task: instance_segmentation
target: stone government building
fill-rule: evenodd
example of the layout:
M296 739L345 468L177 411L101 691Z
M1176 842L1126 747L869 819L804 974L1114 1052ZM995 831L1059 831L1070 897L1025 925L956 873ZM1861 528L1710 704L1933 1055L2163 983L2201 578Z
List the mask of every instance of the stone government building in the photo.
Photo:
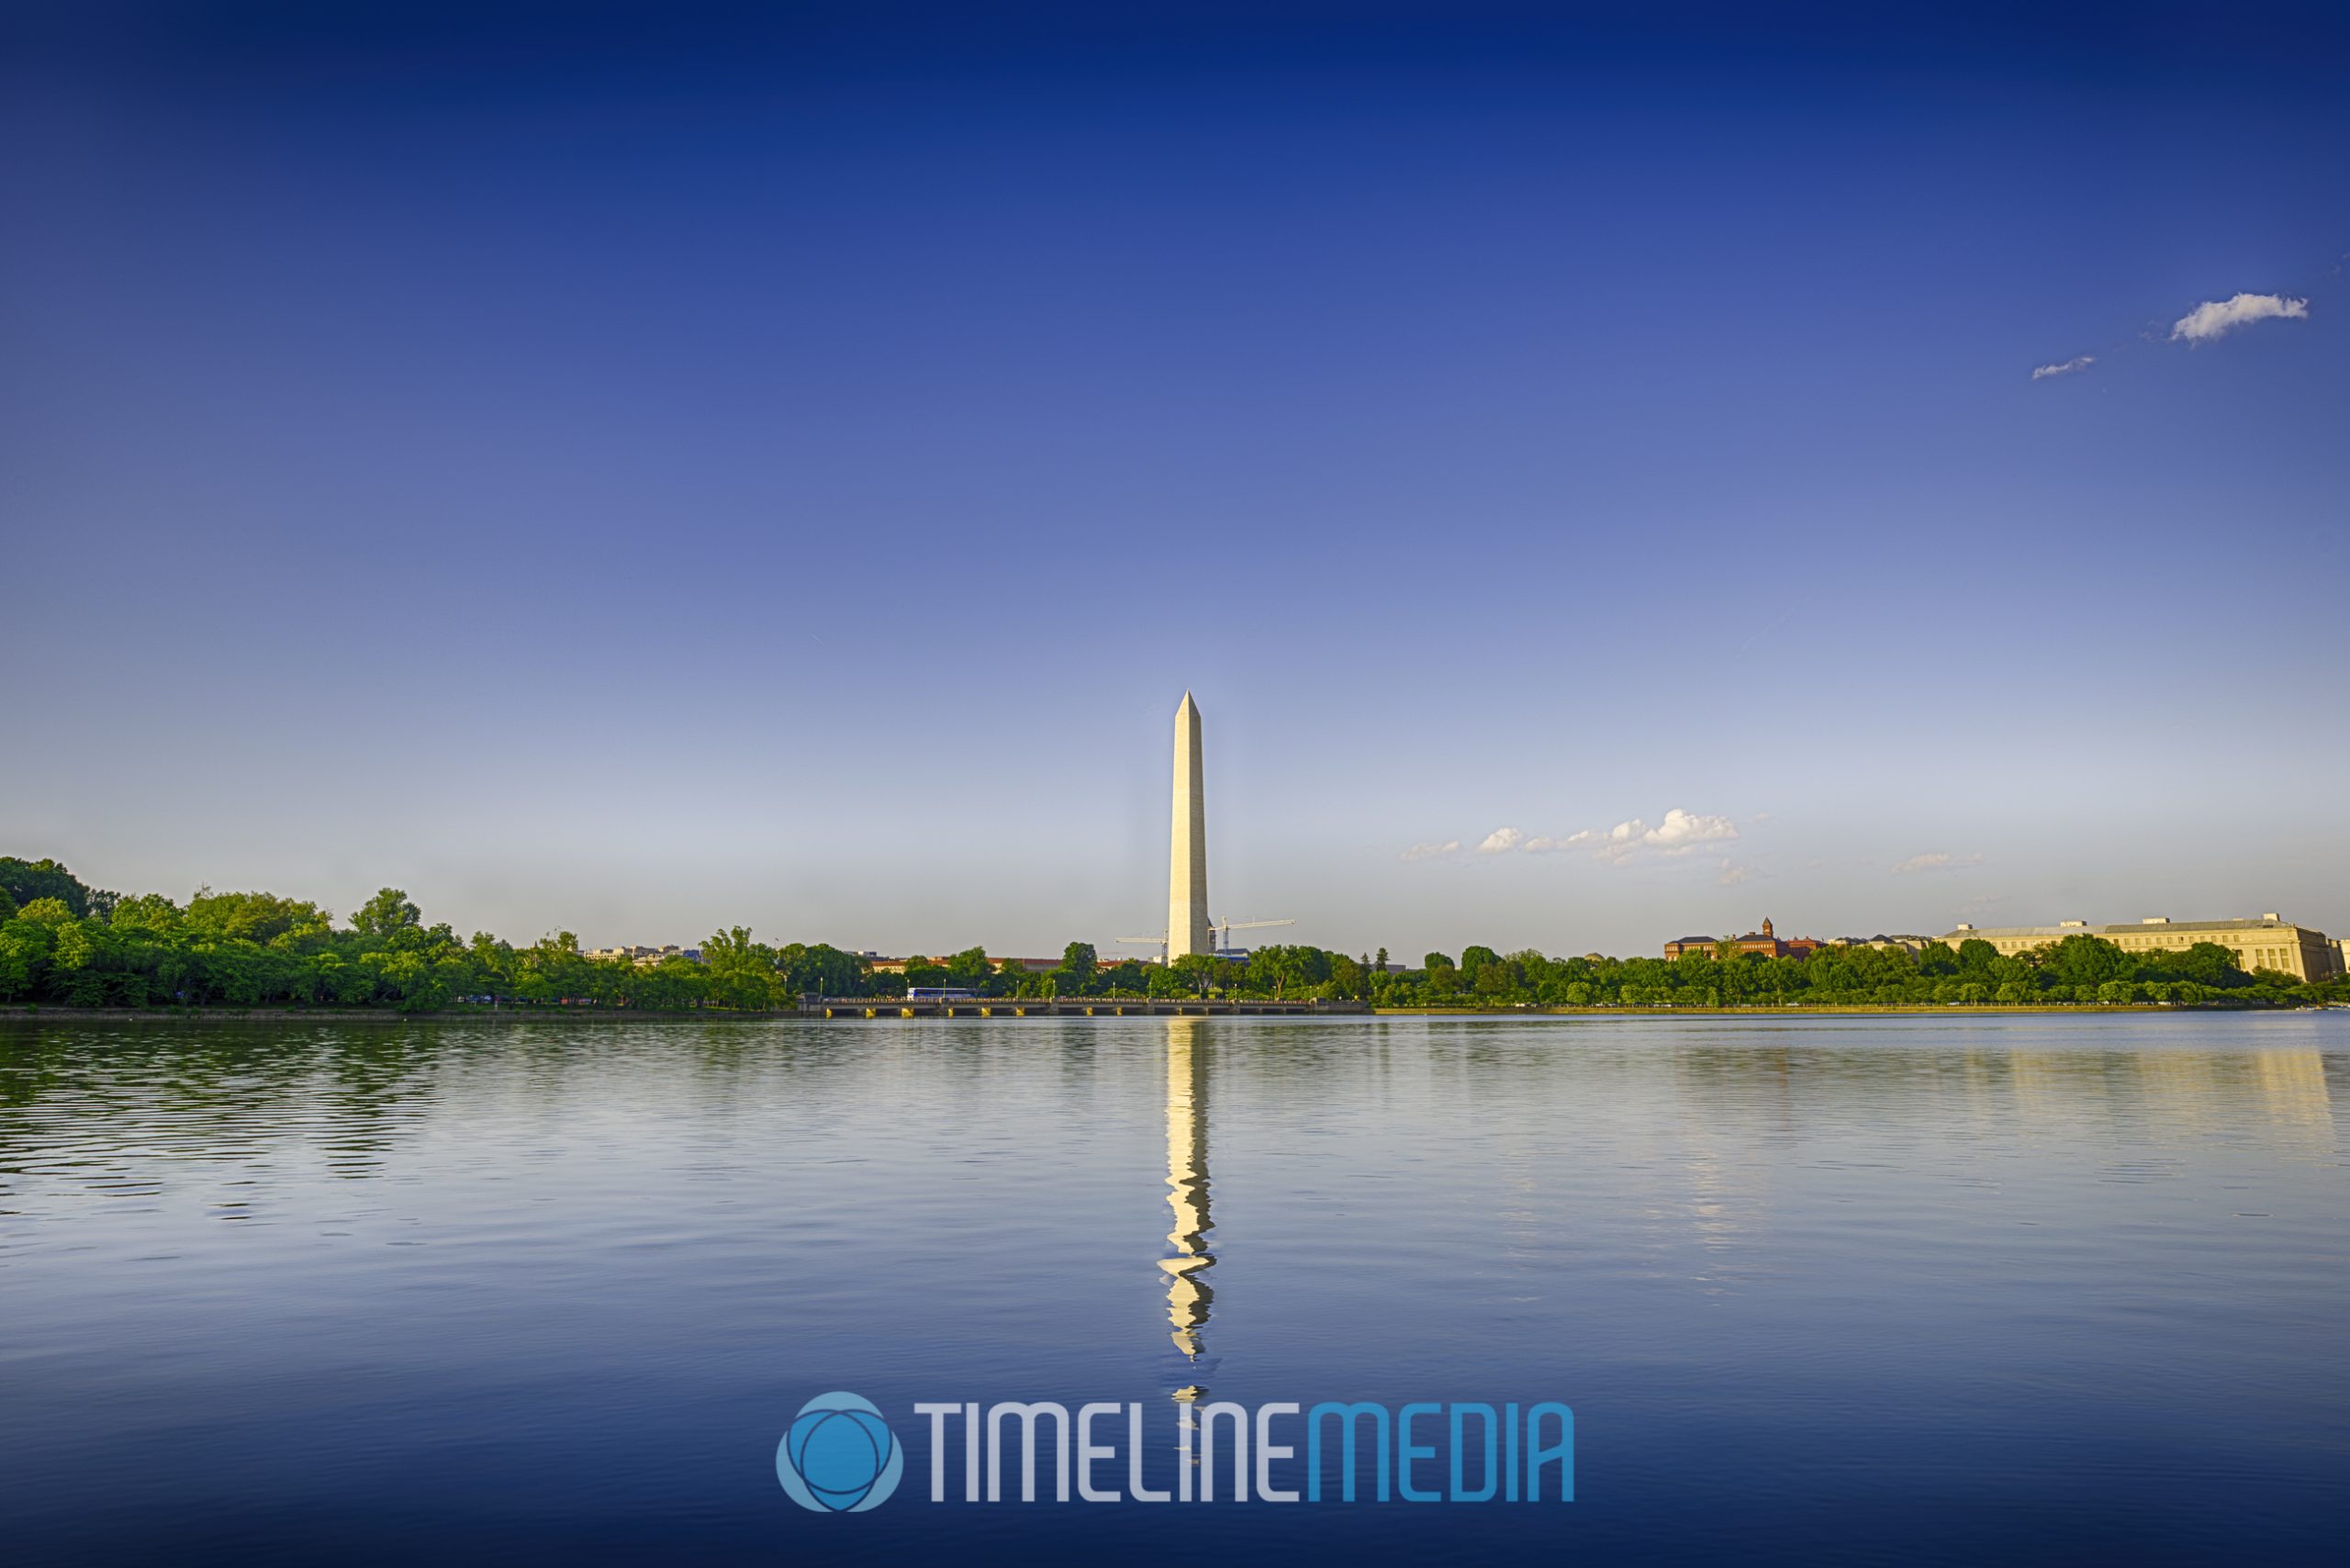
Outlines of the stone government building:
M2277 913L2266 913L2255 919L2175 922L2166 917L2151 917L2128 924L2093 925L2072 919L2053 925L1980 929L1965 924L1941 939L1953 946L1966 940L1986 940L2003 956L2011 956L2076 935L2094 935L2130 952L2184 950L2199 943L2213 943L2235 953L2240 967L2248 972L2263 969L2281 972L2307 983L2321 983L2343 975L2344 947L2316 930L2283 921Z
M1969 939L1987 941L2003 956L2011 957L2075 935L2092 935L2132 953L2156 950L2183 951L2199 943L2211 943L2230 949L2246 972L2269 969L2307 983L2321 983L2344 974L2345 946L2318 931L2284 921L2271 912L2254 919L2179 922L2155 916L2127 924L2093 925L2072 919L2051 925L1979 929L1967 924L1939 938L1913 935L1828 939L1776 937L1772 922L1765 918L1759 931L1734 937L1687 936L1665 943L1662 955L1670 960L1688 954L1713 958L1726 942L1737 955L1803 958L1826 946L1900 946L1915 953L1933 940L1953 947Z

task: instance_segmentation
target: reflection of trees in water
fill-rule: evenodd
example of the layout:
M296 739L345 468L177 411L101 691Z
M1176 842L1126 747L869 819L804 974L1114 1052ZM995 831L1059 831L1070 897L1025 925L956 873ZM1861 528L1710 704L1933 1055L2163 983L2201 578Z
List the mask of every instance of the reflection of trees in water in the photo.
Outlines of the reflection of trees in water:
M329 1170L352 1177L371 1174L393 1144L398 1120L417 1115L431 1097L439 1041L429 1025L246 1025L173 1020L121 1026L44 1024L0 1031L0 1161L12 1150L38 1150L44 1166L73 1173L83 1184L111 1197L160 1192L170 1167L261 1168L290 1152L315 1147Z
M321 1038L324 1122L315 1138L330 1170L340 1177L360 1179L374 1175L394 1148L401 1122L420 1125L435 1097L437 1070L449 1044L441 1035L420 1028L386 1031L387 1038L378 1041L353 1035L327 1036Z

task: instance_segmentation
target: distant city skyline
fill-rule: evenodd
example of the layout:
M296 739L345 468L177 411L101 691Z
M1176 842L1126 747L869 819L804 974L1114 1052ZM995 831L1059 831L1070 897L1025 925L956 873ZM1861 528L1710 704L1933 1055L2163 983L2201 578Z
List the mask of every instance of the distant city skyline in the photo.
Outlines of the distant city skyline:
M1841 935L2257 914L2350 928L2340 689L2350 408L2350 25L2329 7L2152 8L2142 17L1570 17L1501 6L1367 10L1348 26L1205 8L1169 19L899 13L483 15L424 4L289 9L269 28L141 4L0 19L1 196L16 219L0 260L0 572L12 588L0 854L61 857L88 882L129 891L264 888L349 911L388 883L461 931L690 946L722 925L860 949L1040 953L1156 927L1166 909L1168 713L1188 689L1213 720L1204 781L1215 917L1295 916L1281 937L1351 953L1494 947L1643 954L1699 931Z

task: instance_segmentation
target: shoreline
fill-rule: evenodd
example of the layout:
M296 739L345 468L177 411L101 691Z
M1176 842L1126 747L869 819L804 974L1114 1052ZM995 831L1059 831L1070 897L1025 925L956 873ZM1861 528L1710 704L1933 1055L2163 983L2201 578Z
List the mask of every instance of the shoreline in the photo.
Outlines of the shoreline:
M2172 1014L2291 1012L2299 1007L2232 1006L2221 1003L2003 1003L1971 1004L1901 1003L1693 1006L1656 1005L1632 1006L1530 1006L1519 1008L1465 1009L1433 1007L1393 1007L1373 1009L1376 1015L1480 1017L1494 1016L1618 1016L1735 1015L1739 1016L1950 1014L1964 1016L2029 1014Z
M205 1008L74 1008L52 1005L0 1005L0 1023L49 1021L126 1023L437 1023L561 1024L847 1022L800 1009L763 1010L509 1009L441 1010L407 1013L388 1009ZM1790 1006L1534 1006L1504 1008L1388 1007L1342 1013L1281 1014L1290 1017L1400 1017L1487 1019L1555 1017L1750 1017L1942 1015L2232 1014L2337 1010L2329 1008L2140 1003L1947 1004L1805 1004ZM1051 1016L1080 1019L1089 1014L1063 1014ZM1214 1017L1262 1016L1217 1014Z
M590 1009L504 1009L402 1011L384 1008L73 1008L62 1005L0 1005L0 1022L54 1020L121 1022L379 1022L383 1023L452 1022L766 1022L817 1016L793 1009L758 1011Z

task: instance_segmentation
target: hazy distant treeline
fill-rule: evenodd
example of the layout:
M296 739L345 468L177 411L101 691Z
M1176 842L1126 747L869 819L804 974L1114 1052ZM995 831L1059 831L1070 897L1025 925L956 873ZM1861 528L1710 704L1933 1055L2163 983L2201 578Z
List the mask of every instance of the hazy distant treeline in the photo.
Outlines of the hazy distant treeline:
M161 894L126 896L87 887L58 862L0 858L0 1002L87 1006L315 1005L433 1009L465 1004L756 1010L792 1005L801 995L895 996L910 986L960 986L988 996L1189 995L1355 999L1390 1006L1476 1007L1815 1004L2230 1003L2268 1005L2350 998L2350 985L2301 986L2284 975L2242 972L2230 950L2211 944L2136 956L2082 934L2018 958L2002 958L1985 941L1923 950L1827 949L1807 959L1552 958L1471 946L1457 960L1431 952L1418 969L1393 973L1385 951L1356 958L1304 946L1267 946L1237 961L1194 954L1169 967L1130 959L1104 965L1091 944L1069 943L1056 967L1041 972L973 950L912 959L905 973L877 973L865 958L824 944L763 945L740 926L711 934L696 961L677 954L650 965L587 957L568 932L519 946L482 932L460 940L446 924L429 924L401 890L383 889L342 924L319 905L264 892L198 892L182 905Z

